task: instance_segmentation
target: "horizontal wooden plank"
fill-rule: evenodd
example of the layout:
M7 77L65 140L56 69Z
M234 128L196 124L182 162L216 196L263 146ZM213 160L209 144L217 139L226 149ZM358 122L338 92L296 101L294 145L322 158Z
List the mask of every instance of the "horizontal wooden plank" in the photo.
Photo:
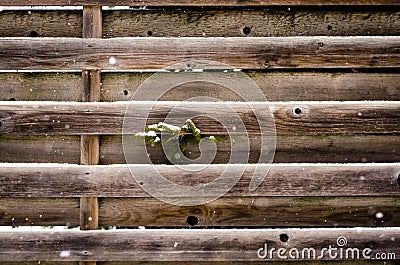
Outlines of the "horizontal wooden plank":
M126 126L124 133L127 134L140 132L144 130L144 124L153 124L164 121L168 114L173 110L175 114L170 114L168 122L176 125L183 125L185 118L193 118L193 121L204 134L227 135L227 131L216 119L223 121L231 118L230 123L223 126L233 126L237 129L230 130L232 135L245 132L235 127L238 123L232 125L232 121L241 119L246 127L247 133L259 135L261 123L263 127L263 134L270 135L274 133L271 123L272 112L275 123L277 135L320 135L399 134L400 105L398 101L384 102L294 102L287 103L281 102L266 103L262 102L229 102L225 103L215 102L149 102L145 101L131 102L103 103L40 102L0 102L0 134L23 134L27 135L42 134L57 134L66 135L89 134L121 134L124 117L127 123L132 122L132 126ZM133 125L143 123L143 129ZM234 112L227 112L227 105ZM181 119L182 124L175 124Z
M269 101L347 101L370 100L400 100L400 74L395 72L389 73L375 72L371 73L319 72L258 72L245 72L259 87ZM0 101L14 100L19 101L82 101L82 82L81 73L43 73L39 72L25 73L4 73L0 74ZM101 101L125 101L130 99L137 89L152 73L109 73L102 73ZM213 97L225 101L242 101L243 99L224 87L207 82L192 82L182 85L178 85L162 96L159 100L164 101L182 101L193 97L204 96Z
M39 5L68 6L91 5L114 6L122 5L133 6L277 6L314 5L318 6L325 5L355 5L353 6L362 5L399 5L398 0L356 0L351 2L343 0L328 0L324 1L316 0L272 0L247 0L243 1L231 0L204 0L200 1L188 0L190 1L182 0L170 0L166 1L156 0L158 1L150 0L75 0L53 0L50 2L43 0L3 0L2 5L9 6L32 6Z
M338 163L383 162L395 162L400 161L400 143L397 136L392 136L359 135L355 136L277 136L274 163ZM125 164L126 162L124 155L121 136L116 135L114 136L101 136L100 159L100 164ZM217 136L217 153L212 163L220 164L229 162L231 151L231 146L228 140ZM158 146L153 147L147 144L147 151L153 164L168 164L169 162L162 148ZM260 144L259 140L254 137L250 137L250 146L249 163L257 163L259 160ZM185 156L192 159L200 156L200 151L197 145L188 145L188 149L184 151ZM8 161L8 158L0 155L0 161L9 162L30 162L22 150L16 151L21 154L20 160ZM13 148L14 144L5 144L9 149ZM45 156L41 162L46 162ZM149 163L138 159L142 163ZM36 146L41 146L39 141Z
M23 11L19 10L13 11L3 10L0 14L0 25L5 25L0 28L0 37L70 37L81 38L83 25L82 20L82 11L75 10L61 11L45 10L47 11L31 10L25 10Z
M398 265L397 260L387 260L383 261L379 260L346 260L324 261L308 261L305 260L301 261L276 261L270 262L274 265ZM99 262L96 264L103 265L142 265L146 264L157 265L216 265L243 265L243 261L208 261L206 262L202 261L176 262L178 261L169 262L165 261L161 262L147 262L121 261L115 261L111 262ZM265 261L255 261L251 262L246 260L246 264L251 265L265 265ZM21 265L23 264L5 263L5 265ZM34 265L31 263L25 263L28 265Z
M242 38L238 37L224 38L126 38L100 39L56 38L0 38L0 49L1 53L0 70L69 69L161 69L177 63L196 60L208 60L221 62L237 68L247 69L304 68L336 68L373 67L400 67L400 36L372 37L322 37L254 37Z
M82 100L82 73L60 73L0 73L0 101L78 101Z
M400 74L396 73L352 73L336 72L334 73L322 72L245 72L259 87L268 101L332 101L383 100L400 100ZM123 101L130 100L132 96L136 93L137 89L153 73L102 73L102 86L101 95L102 101ZM161 101L176 101L187 100L193 97L206 96L215 98L225 101L242 101L243 99L232 91L225 87L209 82L190 82L174 87L158 99ZM28 94L23 100L29 100ZM12 97L11 95L5 96L5 98ZM6 92L0 91L0 95ZM46 94L40 97L46 98Z
M74 262L70 261L69 262L61 261L40 261L40 264L39 261L24 261L20 262L6 261L2 261L2 265L41 265L80 265L78 261ZM113 264L114 263L109 263L109 265Z
M389 164L273 164L268 172L269 165L260 164L257 169L269 173L260 186L253 192L249 192L249 184L257 165L248 164L244 165L237 164L228 165L231 172L244 172L241 178L226 196L400 196L399 181L400 166L397 162ZM145 181L137 183L126 165L100 166L85 166L58 164L1 164L0 171L0 196L5 197L77 197L81 196L108 197L150 197L142 188L152 184ZM180 168L172 165L131 165L132 170L141 180L147 178L154 173L150 170L153 166L165 178L176 184L191 186L209 182L221 174L226 169L227 165L208 165L205 169L198 171L192 171L199 167L191 165L185 165ZM164 190L168 188L163 186L158 189L162 194L166 194ZM201 198L202 194L196 194L197 198ZM184 197L188 195L178 195Z
M30 199L22 198L0 198L0 225L5 226L79 226L79 199L65 198L28 198Z
M359 248L361 260L366 258L362 256L363 249L367 248L372 250L366 253L374 257L378 253L392 253L400 256L400 245L396 242L400 236L400 228L366 228L348 229L342 228L338 229L258 229L237 230L221 229L181 230L164 230L160 229L148 230L105 231L21 232L17 233L7 232L0 234L2 260L24 261L41 259L73 261L80 260L97 260L108 261L112 260L157 261L194 261L244 261L279 260L277 253L268 256L264 259L260 259L257 251L260 255L267 244L267 250L283 248L285 253L279 253L287 256L290 249L297 248L301 254L304 248L314 248L317 254L304 255L304 260L311 260L321 254L322 248L333 248L338 247L337 239L345 239L347 244L341 246L339 240L339 248L343 249L345 259L345 250ZM338 255L340 251L337 249L330 252L331 256L325 251L322 259L335 259L334 253ZM352 257L347 251L348 257Z
M383 163L400 161L400 143L397 136L390 136L359 135L355 136L277 136L276 149L274 159L274 163L353 163L368 162ZM0 139L0 162L17 163L62 163L79 164L80 148L79 136L16 136L2 135ZM126 163L123 151L121 136L101 136L100 155L100 164L122 164ZM228 163L230 155L230 145L227 139L218 138L217 151L213 164ZM158 164L166 164L168 161L163 151L158 147L147 146L147 150L153 163ZM257 163L259 159L259 148L257 139L250 137L250 146L249 163ZM183 153L188 157L198 157L201 153L196 145L188 145L188 149Z
M0 135L0 162L16 163L20 162L39 163L65 163L80 164L80 136L18 136Z
M318 10L310 8L303 10L289 10L285 8L278 9L258 10L236 10L206 9L197 10L185 9L141 10L141 12L123 11L103 11L103 36L107 38L114 37L145 37L149 36L158 37L238 37L242 36L259 37L311 36L368 36L389 35L394 36L400 34L400 13L374 10L365 11L343 10L336 11Z
M133 227L137 226L156 227L189 227L188 220L190 225L198 227L253 227L257 226L266 227L311 227L384 226L399 226L400 220L400 197L312 197L225 197L204 205L188 207L178 206L164 203L152 198L104 198L100 199L99 220L100 226L112 226ZM198 224L192 223L193 215Z

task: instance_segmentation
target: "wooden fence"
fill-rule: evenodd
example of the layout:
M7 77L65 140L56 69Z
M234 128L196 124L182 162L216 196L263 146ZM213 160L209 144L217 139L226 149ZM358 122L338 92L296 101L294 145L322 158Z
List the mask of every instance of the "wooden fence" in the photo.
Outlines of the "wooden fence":
M0 20L0 226L79 226L81 230L15 229L0 232L0 264L59 264L68 265L119 264L262 264L272 260L274 264L398 264L393 255L400 259L400 4L397 0L296 0L199 0L153 0L1 0ZM274 161L267 177L255 191L249 191L248 186L260 154L260 133L249 106L266 103L255 102L245 103L235 93L215 84L187 83L164 95L148 115L142 106L151 103L139 101L131 105L138 121L158 123L181 101L196 96L211 96L224 101L240 114L250 135L250 155L242 177L225 196L204 205L182 206L165 203L149 195L132 177L125 160L122 141L123 122L128 104L140 85L155 72L177 63L194 60L212 60L240 69L255 82L268 100L276 124L276 148ZM214 135L219 139L213 164L198 175L184 174L169 163L161 147L147 147L155 168L176 183L191 184L210 181L224 169L231 153L226 131L215 121L202 117L194 120L204 135ZM321 261L309 256L288 261L277 256L260 258L267 243L268 249L305 250L333 247L347 249L371 249L372 260L326 256L322 259L337 259L342 261ZM83 8L54 8L17 7L17 6L83 6ZM198 146L188 146L187 153L196 158L200 153ZM190 112L195 114L206 102L192 102ZM138 164L132 167L145 175L150 165ZM193 170L194 165L185 165L186 169Z

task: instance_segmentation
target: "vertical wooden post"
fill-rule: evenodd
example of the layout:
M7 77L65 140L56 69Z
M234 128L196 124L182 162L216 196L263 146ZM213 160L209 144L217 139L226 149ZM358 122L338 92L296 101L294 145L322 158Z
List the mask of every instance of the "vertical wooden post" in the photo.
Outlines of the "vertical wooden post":
M102 38L102 21L101 6L83 6L83 38ZM94 197L84 197L80 199L80 226L81 230L93 230L98 228L98 198ZM88 102L93 102L100 101L101 75L100 70L82 70L83 88L83 96L82 100ZM99 163L99 135L81 135L81 164L86 165L95 165ZM95 261L80 262L80 265L96 265Z

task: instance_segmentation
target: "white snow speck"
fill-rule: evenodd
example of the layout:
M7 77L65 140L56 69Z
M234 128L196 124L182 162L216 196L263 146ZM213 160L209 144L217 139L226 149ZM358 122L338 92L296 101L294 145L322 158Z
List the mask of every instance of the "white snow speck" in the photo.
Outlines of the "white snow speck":
M155 136L154 142L156 143L161 141L161 139L157 136L156 138Z
M67 124L66 126L65 124L65 129L69 129L70 127L71 126Z
M174 156L175 159L180 159L181 155L179 153L175 153Z
M360 112L359 111L357 115L359 116L362 116L362 113Z
M88 221L92 221L93 220L92 217L88 217Z
M209 136L210 141L211 140L215 140L215 137L213 136Z
M112 66L113 65L117 63L117 59L115 57L111 57L109 58L109 62Z
M70 251L61 251L59 256L62 257L69 257L70 255Z
M147 132L146 132L142 133L144 132L138 133L136 133L135 136L142 137L147 137L145 136L152 137L156 137L157 135L155 131L149 131Z
M377 212L375 216L376 216L376 218L380 219L384 217L384 214L381 212Z
M179 245L178 244L176 241L174 244L174 248L175 248Z

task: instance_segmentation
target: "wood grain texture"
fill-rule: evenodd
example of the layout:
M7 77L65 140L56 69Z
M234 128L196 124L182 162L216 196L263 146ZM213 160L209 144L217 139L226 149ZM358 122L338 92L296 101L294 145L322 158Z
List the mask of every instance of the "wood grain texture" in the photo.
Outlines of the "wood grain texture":
M82 79L80 74L74 73L0 73L0 101L28 101L26 100L35 101L81 101L82 95Z
M24 261L41 259L52 260L89 260L98 259L104 261L116 260L151 261L189 261L193 260L200 261L260 261L256 252L266 244L268 248L284 248L287 252L292 248L315 248L320 253L322 246L334 246L338 237L346 237L349 247L362 249L367 248L372 249L371 256L377 253L390 251L396 255L400 254L399 244L395 242L400 238L400 228L366 228L348 229L342 228L340 229L254 229L240 230L218 229L186 230L160 230L102 231L24 232L16 233L8 232L0 234L1 250L1 256L2 260ZM281 242L280 238L281 234L287 234L289 242ZM61 251L69 251L69 257L60 257ZM271 258L271 260L278 260L276 253ZM326 255L323 259L333 259ZM104 251L110 248L114 251Z
M149 36L156 37L239 37L243 36L258 37L312 36L376 36L381 35L394 36L400 34L400 12L378 12L373 9L366 11L342 10L338 11L318 10L311 8L304 10L289 10L285 8L262 10L240 10L202 9L198 10L186 9L142 10L140 12L124 11L104 11L104 31L103 36L107 38L118 37L145 37Z
M400 100L400 74L396 73L351 73L337 72L333 73L323 72L245 72L258 86L265 96L268 101L337 101L380 100ZM102 80L101 99L106 102L130 100L136 92L138 87L148 78L153 74L149 73L102 73ZM206 96L216 98L223 101L243 101L242 98L228 88L211 83L201 82L191 82L185 84L176 86L160 97L159 101L178 101L187 100L193 97ZM173 79L173 72L171 76Z
M165 120L166 116L174 109L175 113L168 122L175 125L181 120L183 125L185 119L192 118L197 127L205 134L227 135L227 131L215 120L234 119L238 116L246 127L247 134L259 134L260 130L259 124L263 124L265 136L275 133L270 119L273 115L277 134L293 136L316 135L382 135L399 134L400 105L397 101L385 102L295 102L286 103L282 102L267 103L263 102L228 102L223 104L218 102L147 102L141 101L139 102L93 103L25 102L0 102L0 134L48 135L105 134L121 134L123 121L147 124L154 124ZM145 129L140 127L131 125L126 127L125 134L141 132ZM235 131L230 130L230 134L245 133L237 128ZM226 106L232 109L232 112L227 112Z
M0 198L0 225L5 226L79 226L79 199L75 198Z
M71 69L162 69L171 65L185 61L208 60L220 62L242 69L309 68L399 67L400 57L400 36L372 37L322 37L301 37L239 38L127 38L97 39L51 38L0 38L0 70Z
M384 73L376 72L372 73L318 72L245 72L259 87L264 94L268 101L347 101L370 100L400 100L400 73ZM0 73L0 101L6 101L14 99L18 101L82 101L82 78L80 73L34 73ZM153 73L102 73L101 101L109 102L130 100L140 84L150 77ZM189 83L175 87L169 92L164 94L159 100L166 101L180 101L199 96L207 96L217 98L224 101L242 101L243 99L224 87L214 85L210 83L200 82L202 83Z
M278 6L307 5L305 6L314 5L318 6L331 5L335 6L338 5L351 5L355 6L362 5L360 6L369 5L399 5L398 0L356 0L351 2L343 0L329 0L325 1L315 0L271 0L247 0L243 1L233 0L204 0L200 1L188 0L170 0L166 1L156 0L158 1L150 0L75 0L52 0L51 2L43 0L3 0L2 5L11 6L54 5L70 6L91 5L114 6L126 5L131 6Z
M308 261L304 260L300 262L298 261L273 261L272 265L398 265L398 260L387 260L383 261L377 260L346 260L324 261ZM210 261L204 262L200 261L178 262L180 261L166 262L168 261L160 262L132 261L120 261L116 262L115 261L111 262L99 262L98 265L242 265L245 263L242 261L225 261ZM252 265L265 265L265 261L254 261L252 262L246 261L245 264ZM20 264L6 263L6 265L22 265ZM32 263L27 263L27 265L32 265Z
M79 164L80 158L80 136L14 136L2 135L0 138L0 162L17 163L23 162L27 163L64 163Z
M241 178L226 196L398 196L400 191L398 182L400 167L398 163L385 164L273 164L268 172L268 165L260 164L258 169L268 173L261 185L253 192L249 192L249 183L257 166L252 164L242 165L229 165L232 172L244 172ZM43 164L1 164L0 171L0 196L5 197L77 197L81 196L92 197L150 197L142 188L152 184L142 180L140 185L135 181L126 165L100 166L87 166L52 164L47 165ZM219 176L225 170L227 165L209 165L204 170L194 171L193 165L182 166L183 170L170 165L131 165L131 170L143 180L154 174L150 169L154 166L157 172L162 172L162 176L174 183L181 185L193 186L202 183L207 183ZM163 192L167 187L161 186L158 191ZM200 198L201 194L195 194L196 198ZM176 196L186 196L177 193Z
M399 226L400 212L400 198L394 197L377 198L373 197L318 197L314 198L306 197L224 197L207 204L189 207L182 207L164 203L152 198L101 198L100 203L100 226L112 226L133 227L137 226L156 227L189 227L187 220L189 216L195 216L200 221L195 227L323 227L358 226ZM382 213L384 218L376 218L376 213Z
M400 161L400 143L397 136L390 136L359 135L355 136L277 136L274 163L349 163L382 162L395 162ZM116 135L112 136L101 136L100 159L100 164L125 164L126 160L124 155L121 136ZM217 137L217 153L212 163L219 164L229 162L231 151L231 146L227 140ZM157 146L153 147L147 144L147 151L153 164L168 164L169 162L162 148ZM250 146L249 163L257 163L259 160L259 140L254 137L250 137ZM188 149L183 153L189 158L197 158L201 154L198 146L192 145L188 145ZM22 156L20 162L26 162L25 156ZM143 163L147 163L139 159L137 160Z
M0 24L3 25L0 29L0 37L71 37L78 38L82 37L82 11L73 10L63 11L45 11L31 10L21 11L17 10L13 11L9 11L3 10L0 14Z

